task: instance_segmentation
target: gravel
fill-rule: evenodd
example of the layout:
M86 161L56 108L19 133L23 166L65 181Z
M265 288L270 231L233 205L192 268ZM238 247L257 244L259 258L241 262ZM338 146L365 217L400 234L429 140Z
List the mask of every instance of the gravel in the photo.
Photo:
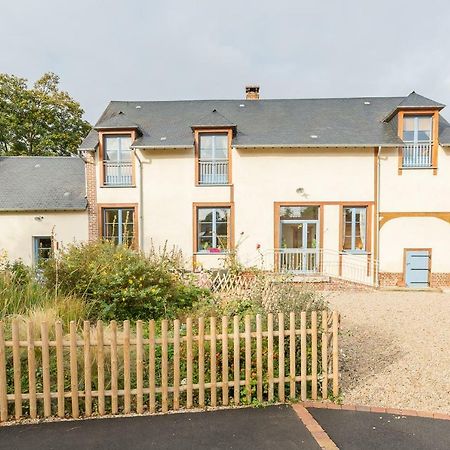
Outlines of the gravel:
M384 291L368 292L349 291L326 294L326 296L332 307L341 313L342 334L340 338L341 385L344 403L450 413L450 293L422 292L388 292Z

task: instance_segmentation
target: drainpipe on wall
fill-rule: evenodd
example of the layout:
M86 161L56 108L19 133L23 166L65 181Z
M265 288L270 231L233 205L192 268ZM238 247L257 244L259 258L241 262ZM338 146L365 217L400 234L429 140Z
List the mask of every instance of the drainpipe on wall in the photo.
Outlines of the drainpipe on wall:
M377 179L376 181L377 185L376 220L377 245L377 257L376 266L375 283L376 287L379 287L379 272L380 250L380 226L379 228L380 220L380 201L381 197L380 190L380 179L381 181L380 172L381 168L380 159L381 151L382 147L379 145L377 155Z
M144 238L143 215L143 211L144 207L143 200L143 161L139 158L136 148L134 154L139 164L139 206L138 204L139 212L139 249L144 252Z

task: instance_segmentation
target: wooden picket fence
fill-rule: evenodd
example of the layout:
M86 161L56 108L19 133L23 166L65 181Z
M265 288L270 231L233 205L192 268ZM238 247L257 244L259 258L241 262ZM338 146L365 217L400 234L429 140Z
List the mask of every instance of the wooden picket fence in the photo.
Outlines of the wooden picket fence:
M288 398L315 399L328 397L330 391L336 397L339 391L338 346L339 316L337 312L310 312L257 316L209 318L206 324L205 318L169 321L164 319L157 325L153 320L148 323L124 321L121 327L113 320L107 327L100 321L93 325L86 320L78 329L76 322L71 322L66 334L60 321L50 327L45 321L39 324L14 320L7 324L0 322L0 420L56 416L63 417L74 417L135 412L139 413L210 407L278 401L283 402Z

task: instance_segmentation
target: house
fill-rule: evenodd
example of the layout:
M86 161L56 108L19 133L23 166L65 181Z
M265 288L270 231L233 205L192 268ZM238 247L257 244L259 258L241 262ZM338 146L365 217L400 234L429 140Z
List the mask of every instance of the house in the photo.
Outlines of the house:
M245 100L155 101L112 101L80 146L79 152L86 165L87 227L89 239L104 238L131 243L144 251L166 244L179 246L193 271L220 267L227 252L233 248L242 264L271 270L292 272L301 279L344 280L371 285L422 287L450 286L450 126L440 113L444 105L413 92L405 97L385 97L260 100L258 86L247 86Z
M29 265L38 263L41 258L47 258L53 249L72 242L88 240L88 222L84 163L79 157L0 157L0 255L5 250L9 259L20 260Z

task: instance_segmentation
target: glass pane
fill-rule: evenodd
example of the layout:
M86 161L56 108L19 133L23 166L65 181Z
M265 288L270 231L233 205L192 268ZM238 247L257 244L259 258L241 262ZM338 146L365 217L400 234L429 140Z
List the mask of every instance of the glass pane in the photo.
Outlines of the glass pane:
M212 237L205 237L201 236L203 237L199 237L198 247L198 251L205 251L212 247Z
M295 224L283 223L282 225L281 244L281 248L295 248L293 249L303 248L303 228L304 224Z
M216 234L219 235L226 236L227 234L227 227L228 229L227 223L217 223L216 228Z
M117 161L118 159L118 154L120 146L120 138L116 136L104 136L104 159L107 160Z
M213 220L213 212L214 210L210 208L199 208L198 211L198 216L199 222L207 221L208 222L212 222Z
M122 212L122 223L125 224L133 224L134 220L134 210L130 209L123 209Z
M227 159L228 157L228 136L226 135L216 135L214 138L215 150L214 155L216 159Z
M229 209L227 208L224 208L220 209L216 209L216 221L219 222L224 222L226 223L228 219L228 215Z
M309 223L308 225L307 223L307 240L306 244L308 249L313 249L317 248L317 224L313 223Z
M318 220L319 208L318 206L282 206L280 209L280 216L281 220Z
M217 247L221 249L222 250L226 250L228 247L228 237L225 235L221 236L217 236Z
M350 222L346 222L344 228L344 238L343 249L348 250L352 250L352 223Z
M199 228L199 232L200 236L212 236L213 228L213 227L212 223L200 223Z
M118 210L116 209L105 209L104 212L104 219L105 223L118 223Z
M204 135L200 135L200 159L213 159L213 141L214 137L215 136L206 134Z
M105 224L103 238L108 239L112 238L113 237L117 237L118 235L118 225L117 223L114 223L110 224Z
M131 147L130 149L131 143L131 137L121 137L120 140L120 160L124 162L130 162L131 160Z

